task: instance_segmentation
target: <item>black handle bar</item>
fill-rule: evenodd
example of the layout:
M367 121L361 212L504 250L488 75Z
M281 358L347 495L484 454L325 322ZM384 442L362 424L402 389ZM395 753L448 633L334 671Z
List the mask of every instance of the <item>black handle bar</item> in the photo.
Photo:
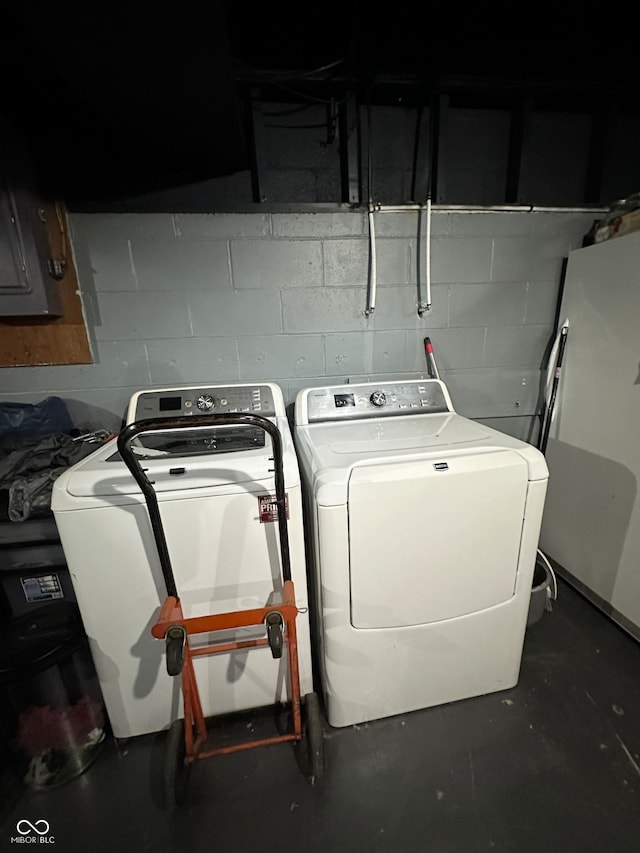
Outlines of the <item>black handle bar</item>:
M283 462L283 445L280 431L269 419L250 413L221 413L185 417L150 419L130 423L123 428L117 439L118 450L124 462L142 491L147 507L168 595L179 598L155 490L130 445L133 439L144 433L175 431L181 429L203 429L207 427L230 425L245 425L259 427L269 434L272 440L276 498L283 581L291 581L291 575Z

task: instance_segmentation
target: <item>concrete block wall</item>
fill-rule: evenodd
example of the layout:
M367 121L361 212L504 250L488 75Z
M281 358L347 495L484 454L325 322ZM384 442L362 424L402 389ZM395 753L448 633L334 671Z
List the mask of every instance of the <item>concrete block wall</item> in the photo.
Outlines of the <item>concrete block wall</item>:
M590 213L534 212L435 212L432 219L432 309L418 317L418 278L424 278L424 220L414 212L376 214L378 288L376 310L365 316L369 243L366 214L358 212L215 214L74 214L71 219L73 248L95 363L90 365L0 368L0 399L35 402L53 393L66 400L76 424L89 427L118 428L130 395L139 388L269 379L280 383L290 403L299 389L308 385L427 375L422 339L430 335L442 378L448 383L457 411L527 439L537 410L542 365L551 337L562 266L571 248L579 247L594 218Z

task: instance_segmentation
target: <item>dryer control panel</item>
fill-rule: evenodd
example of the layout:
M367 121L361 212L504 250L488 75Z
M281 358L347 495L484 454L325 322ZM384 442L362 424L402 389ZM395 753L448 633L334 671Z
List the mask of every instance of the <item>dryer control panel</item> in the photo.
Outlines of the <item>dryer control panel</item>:
M440 413L453 411L444 386L439 380L419 380L417 381L369 383L307 389L306 396L307 422L334 421L366 418Z
M181 389L164 389L139 392L132 397L127 414L127 424L138 420L210 414L247 412L273 418L276 413L272 389L267 385L247 385L245 386L212 386L192 387Z

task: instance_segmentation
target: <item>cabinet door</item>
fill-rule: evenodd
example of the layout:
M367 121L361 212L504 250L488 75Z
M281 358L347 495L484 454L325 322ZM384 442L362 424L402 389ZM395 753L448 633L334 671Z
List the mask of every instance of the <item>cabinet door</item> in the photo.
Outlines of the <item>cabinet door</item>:
M19 150L15 139L3 124L0 128L3 135L0 159L0 317L51 315L55 316L61 313L57 284L48 272L47 264L51 254L49 247L46 223L41 213L34 177L29 162Z

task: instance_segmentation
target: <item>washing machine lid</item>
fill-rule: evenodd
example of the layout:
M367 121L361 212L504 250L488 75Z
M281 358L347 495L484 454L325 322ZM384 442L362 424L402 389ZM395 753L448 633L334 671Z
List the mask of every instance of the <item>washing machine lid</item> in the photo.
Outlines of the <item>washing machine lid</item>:
M208 458L227 453L240 453L266 447L267 433L259 427L236 425L225 425L206 428L171 430L142 434L133 440L132 447L140 460L148 461L148 459L201 457ZM117 451L106 461L116 461L120 459L120 455Z
M273 461L270 438L267 436L264 446L243 445L241 449L219 451L211 448L206 452L174 452L166 449L136 448L144 462L144 467L159 496L173 497L186 496L196 490L214 490L219 494L237 491L259 490L267 483L273 483ZM126 502L126 498L142 500L140 489L117 452L117 440L113 439L66 471L55 481L52 497L53 511L77 508L77 499L86 499L86 506L90 507L97 499L121 498L118 503ZM276 418L283 442L283 461L286 487L291 488L299 483L299 471L292 439L286 418ZM184 441L184 436L178 434L189 430L176 431L176 441Z

